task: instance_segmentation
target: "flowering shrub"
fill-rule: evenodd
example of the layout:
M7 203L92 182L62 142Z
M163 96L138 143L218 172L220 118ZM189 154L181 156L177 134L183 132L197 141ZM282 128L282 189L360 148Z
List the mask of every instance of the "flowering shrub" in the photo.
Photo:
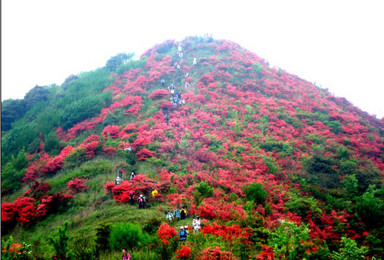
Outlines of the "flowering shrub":
M67 191L68 189L70 193L77 193L83 191L87 188L87 185L83 182L85 182L85 180L80 178L75 178L68 182L67 187Z
M222 260L234 260L238 259L237 257L233 256L234 255L230 252L226 251L221 251L220 247L209 247L201 251L196 259L201 260L219 259Z
M12 236L10 236L7 241L2 241L1 245L2 243L1 259L5 260L16 259L29 259L32 252L30 248L31 248L31 244L26 244L24 241L22 244L16 243L15 244Z
M162 97L169 97L170 95L170 94L167 90L163 89L159 89L154 91L153 91L149 97L148 98L152 100L164 98Z
M160 226L157 233L160 240L163 245L169 245L171 239L175 238L177 234L175 229L167 224L168 223L164 223L160 225Z
M117 139L119 136L120 130L119 126L115 125L107 125L109 126L105 127L102 133L103 137L106 139L107 139L109 135L112 139Z
M140 161L146 160L148 158L153 157L153 152L152 152L145 148L144 148L140 150L136 155L137 160Z
M185 245L182 245L181 248L180 248L176 250L176 254L175 257L179 259L190 259L192 250L191 248Z

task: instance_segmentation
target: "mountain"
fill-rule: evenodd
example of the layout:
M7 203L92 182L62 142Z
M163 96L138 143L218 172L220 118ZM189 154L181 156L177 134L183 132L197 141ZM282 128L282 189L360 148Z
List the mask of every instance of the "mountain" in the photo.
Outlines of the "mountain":
M190 37L180 42L167 41L148 50L136 61L131 54L119 54L109 59L105 67L70 77L60 86L35 86L23 100L9 100L2 103L2 210L3 258L26 249L33 251L27 256L38 260L53 257L57 259L118 259L122 248L126 247L134 259L330 259L371 259L384 257L384 193L383 184L384 158L384 119L379 120L354 106L344 98L334 97L328 91L283 70L269 66L266 61L233 42L205 37ZM174 211L186 206L188 218L177 221L167 221L166 211ZM188 225L187 242L178 242L179 227ZM195 233L191 221L198 215L201 219L201 229ZM147 198L147 208L139 209L137 204L141 194ZM121 184L114 182L120 170L123 180ZM132 171L136 175L131 181Z

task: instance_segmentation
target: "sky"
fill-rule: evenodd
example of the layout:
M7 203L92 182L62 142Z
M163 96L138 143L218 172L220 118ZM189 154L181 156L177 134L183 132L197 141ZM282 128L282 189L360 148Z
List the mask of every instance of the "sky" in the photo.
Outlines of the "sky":
M270 63L328 90L336 96L344 97L363 110L379 118L384 117L384 80L383 76L384 46L384 25L383 4L381 0L345 1L324 0L320 1L300 0L268 0L264 1L252 0L221 1L147 0L136 1L130 0L2 0L1 46L1 88L2 100L21 98L36 85L42 86L54 84L61 85L68 76L102 67L110 57L122 52L133 52L139 56L146 50L157 44L170 39L181 40L188 36L210 34L216 39L224 39L232 41L253 52Z

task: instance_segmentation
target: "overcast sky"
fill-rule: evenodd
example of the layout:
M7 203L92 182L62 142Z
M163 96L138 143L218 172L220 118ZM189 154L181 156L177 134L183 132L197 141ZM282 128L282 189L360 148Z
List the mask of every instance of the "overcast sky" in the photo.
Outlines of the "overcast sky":
M134 52L139 55L149 48L168 39L180 40L191 35L212 34L214 38L234 41L265 59L270 63L325 88L337 96L345 97L355 105L379 118L384 117L384 81L383 77L384 45L384 4L382 0L346 1L339 0L265 1L207 1L158 0L150 1L106 0L67 0L63 1L47 0L2 0L2 100L13 98L23 98L26 93L36 85L62 84L67 76L102 67L110 57L121 52Z

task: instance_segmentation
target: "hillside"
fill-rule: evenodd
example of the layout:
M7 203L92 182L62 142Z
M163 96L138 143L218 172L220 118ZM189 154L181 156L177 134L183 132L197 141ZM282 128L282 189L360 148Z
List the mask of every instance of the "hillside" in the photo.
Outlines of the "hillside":
M334 97L326 90L277 68L270 68L267 62L233 42L205 37L190 37L180 42L167 41L148 50L137 60L132 60L133 54L119 54L108 60L106 66L93 71L70 76L61 86L35 86L23 100L9 100L2 103L2 240L13 237L9 244L26 242L32 251L29 257L36 259L50 259L53 255L58 259L70 251L75 255L73 259L91 259L98 255L102 259L121 259L121 249L124 245L135 259L325 259L362 259L384 258L384 190L382 185L384 168L384 122L362 111L343 98ZM48 237L56 236L57 227L68 225L69 245L60 251ZM178 221L166 221L166 212L186 206L189 218ZM189 225L188 242L178 242L179 226ZM202 219L201 230L194 234L191 220L197 216ZM147 208L138 209L137 200L142 193L147 199ZM116 186L115 179L119 170L124 170L122 183ZM131 193L135 199L134 205L130 205ZM1 257L11 254L5 248ZM132 171L137 175L132 179L128 179Z

